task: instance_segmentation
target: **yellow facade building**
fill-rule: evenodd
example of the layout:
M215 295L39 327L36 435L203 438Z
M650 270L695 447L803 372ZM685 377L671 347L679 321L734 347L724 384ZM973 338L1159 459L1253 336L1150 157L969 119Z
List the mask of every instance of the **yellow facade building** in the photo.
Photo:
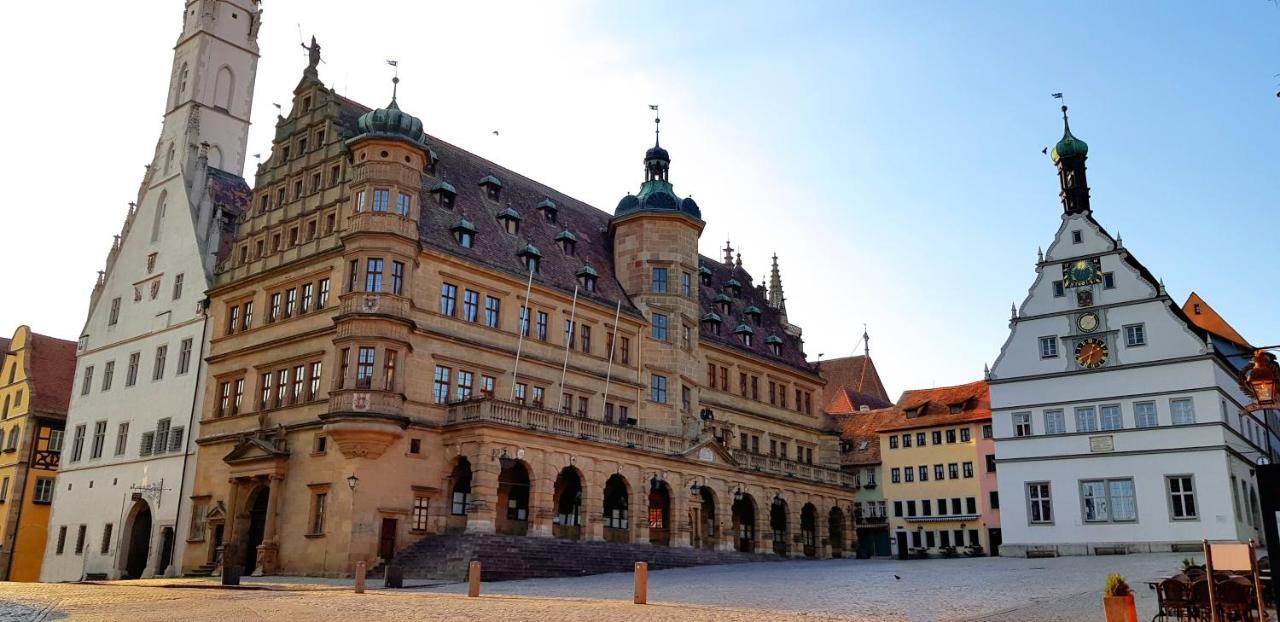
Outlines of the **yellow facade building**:
M986 383L982 381L963 385L905 392L895 407L886 410L893 414L879 428L884 494L888 504L894 553L900 558L936 555L975 555L991 551L991 537L998 537L997 498L989 493L994 474L985 456L991 453L989 392Z
M47 528L72 381L74 376L76 343L35 334L26 326L19 326L11 340L0 339L3 360L0 364L0 580L35 581L39 579L44 548L48 537ZM83 546L85 533L79 533L79 546Z

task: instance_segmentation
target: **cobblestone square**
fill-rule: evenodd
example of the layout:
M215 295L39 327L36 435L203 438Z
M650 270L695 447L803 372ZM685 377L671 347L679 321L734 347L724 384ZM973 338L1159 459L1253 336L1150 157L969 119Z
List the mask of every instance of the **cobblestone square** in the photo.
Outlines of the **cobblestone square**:
M1154 615L1154 597L1143 581L1175 571L1183 554L1163 554L1045 559L988 558L915 561L877 560L841 560L762 563L656 571L650 573L649 606L631 605L632 575L622 574L484 584L481 599L466 599L464 584L418 587L395 591L372 588L365 596L351 593L351 581L290 578L247 579L245 585L264 589L240 590L209 589L216 583L196 579L156 580L103 584L0 584L0 622L60 620L144 622L166 620L389 620L416 619L439 620L595 620L605 616L631 620L773 620L784 619L869 621L1024 622L1101 621L1100 593L1107 572L1121 572L1136 590L1140 620Z

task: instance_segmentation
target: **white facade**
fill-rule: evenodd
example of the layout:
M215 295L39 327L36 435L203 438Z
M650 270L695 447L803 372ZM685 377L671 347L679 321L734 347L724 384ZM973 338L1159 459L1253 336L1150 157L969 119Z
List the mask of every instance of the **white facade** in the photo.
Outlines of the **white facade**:
M1065 214L1052 244L1036 267L1036 279L1011 321L1011 333L989 375L1005 556L1031 553L1088 554L1121 547L1132 553L1198 546L1200 539L1243 541L1262 537L1256 484L1251 467L1268 452L1262 419L1243 412L1250 400L1239 387L1235 367L1248 361L1215 348L1214 337L1192 324L1152 275L1092 218L1086 201L1084 210ZM1098 282L1073 286L1063 270L1099 258Z
M182 33L175 46L173 70L161 134L154 157L93 294L78 353L75 387L71 402L42 573L42 581L77 581L85 575L144 576L177 572L189 521L189 483L194 474L195 427L208 336L203 306L225 220L234 216L221 211L210 192L215 180L237 179L243 169L257 56L259 10L253 0L188 0L184 7ZM75 534L81 524L87 526L87 542L78 556L69 541L59 548L59 530ZM87 393L82 391L85 375L93 374ZM209 168L230 171L236 178Z

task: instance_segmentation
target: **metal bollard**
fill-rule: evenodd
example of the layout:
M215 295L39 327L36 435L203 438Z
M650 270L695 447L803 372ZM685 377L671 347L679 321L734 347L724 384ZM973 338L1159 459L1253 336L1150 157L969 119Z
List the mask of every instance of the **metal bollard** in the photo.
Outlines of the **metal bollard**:
M355 565L355 593L359 594L363 594L365 590L366 574L367 570L365 561L358 561Z
M469 586L468 587L468 597L476 599L480 594L481 563L478 561L471 561L469 564L468 577Z
M647 604L647 562L640 561L635 563L634 586L634 604L642 605Z

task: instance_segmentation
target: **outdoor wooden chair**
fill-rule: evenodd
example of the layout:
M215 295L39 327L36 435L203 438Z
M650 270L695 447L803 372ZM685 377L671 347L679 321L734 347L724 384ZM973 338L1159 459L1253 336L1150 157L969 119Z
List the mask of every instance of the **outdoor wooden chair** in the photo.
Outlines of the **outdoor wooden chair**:
M1157 585L1158 612L1153 620L1186 622L1197 619L1195 614L1196 610L1191 599L1190 583L1180 580L1175 577L1163 581Z

